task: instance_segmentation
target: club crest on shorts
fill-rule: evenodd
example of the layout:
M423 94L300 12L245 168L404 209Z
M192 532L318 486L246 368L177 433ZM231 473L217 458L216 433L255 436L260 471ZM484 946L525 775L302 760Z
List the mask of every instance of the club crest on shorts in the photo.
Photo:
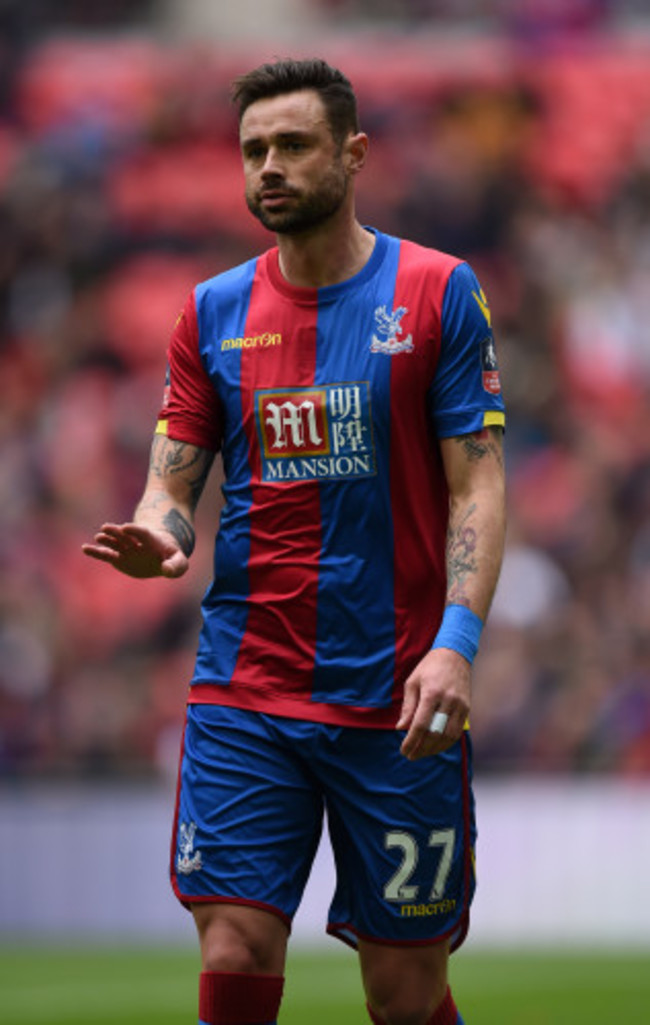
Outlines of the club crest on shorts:
M392 355L403 352L411 352L414 348L411 333L404 339L398 337L404 333L400 322L404 315L408 313L408 308L401 306L389 313L385 304L376 308L374 312L375 327L370 347L370 352Z
M194 822L188 823L181 823L179 833L179 852L177 858L176 867L179 874L187 875L202 868L202 858L200 850L194 851L194 843L197 826Z

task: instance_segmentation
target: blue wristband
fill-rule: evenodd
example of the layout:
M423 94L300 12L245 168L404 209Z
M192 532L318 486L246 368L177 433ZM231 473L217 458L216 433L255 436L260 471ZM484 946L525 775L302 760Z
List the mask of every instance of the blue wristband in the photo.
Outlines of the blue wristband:
M446 606L441 624L433 644L432 649L444 647L456 651L472 663L476 655L483 626L483 622L479 616L466 606L458 604L451 604Z

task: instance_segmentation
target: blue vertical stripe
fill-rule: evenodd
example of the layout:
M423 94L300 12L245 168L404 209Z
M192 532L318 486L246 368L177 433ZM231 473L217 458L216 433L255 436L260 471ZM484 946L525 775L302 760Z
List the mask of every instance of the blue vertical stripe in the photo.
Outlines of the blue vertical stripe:
M252 500L247 440L241 403L241 347L236 344L245 334L257 259L251 261L197 287L196 298L201 357L224 408L225 434L222 452L226 482L223 488L225 504L222 510L214 555L214 580L206 592L202 604L203 622L193 682L225 683L230 681L236 663L241 641L246 629L249 591L248 567L250 548L250 511Z
M317 615L317 637L313 693L313 699L377 707L391 704L395 660L394 581L390 479L390 396L391 356L370 351L375 322L375 312L381 305L392 311L400 243L378 233L374 254L366 268L348 283L319 291L318 337L315 385L360 384L358 395L369 395L376 478L321 480L319 484L322 533ZM361 678L368 681L365 692L360 689Z

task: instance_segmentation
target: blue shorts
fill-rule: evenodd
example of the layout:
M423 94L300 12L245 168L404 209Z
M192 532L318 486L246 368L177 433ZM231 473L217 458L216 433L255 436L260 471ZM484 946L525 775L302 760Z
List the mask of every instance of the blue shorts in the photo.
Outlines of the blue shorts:
M448 937L453 950L465 937L474 885L475 807L471 787L471 746L468 732L446 753L412 763L398 752L403 735L396 731L339 727L211 705L189 705L180 768L170 874L175 893L182 902L227 901L260 907L279 915L290 926L308 878L326 813L338 880L329 913L327 931L355 947L358 938L393 944L432 943Z

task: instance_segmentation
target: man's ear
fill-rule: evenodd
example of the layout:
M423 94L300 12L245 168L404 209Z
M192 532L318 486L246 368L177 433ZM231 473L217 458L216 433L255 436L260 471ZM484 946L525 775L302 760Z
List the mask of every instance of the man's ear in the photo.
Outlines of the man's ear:
M362 132L348 135L343 145L344 160L346 167L350 173L355 174L359 172L364 166L368 154L369 144L368 136Z

